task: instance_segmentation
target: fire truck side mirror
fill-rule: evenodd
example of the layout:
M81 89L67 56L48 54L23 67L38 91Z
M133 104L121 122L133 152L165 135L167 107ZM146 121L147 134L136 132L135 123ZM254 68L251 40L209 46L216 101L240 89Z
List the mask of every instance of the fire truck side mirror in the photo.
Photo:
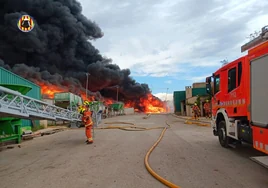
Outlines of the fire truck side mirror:
M206 82L207 84L211 84L211 77L207 77L206 80Z
M213 95L212 92L211 84L208 84L207 82L206 87L206 92L210 95L212 96Z
M211 77L207 77L206 80L206 92L210 95L212 96L213 95L212 92L211 81Z

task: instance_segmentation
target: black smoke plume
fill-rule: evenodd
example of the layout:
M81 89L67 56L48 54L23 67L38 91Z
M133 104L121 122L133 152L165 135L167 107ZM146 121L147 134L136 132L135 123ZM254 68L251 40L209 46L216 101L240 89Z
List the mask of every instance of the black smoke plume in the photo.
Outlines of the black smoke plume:
M4 61L0 61L0 65L22 76L35 82L44 82L69 88L70 91L74 91L80 88L85 88L86 80L86 73L90 73L88 86L91 92L99 91L103 96L108 97L116 98L117 86L120 93L119 100L136 100L147 95L150 91L147 84L140 84L131 78L129 69L121 70L116 64L112 64L111 59L104 58L95 47L91 44L90 40L94 40L103 37L103 32L97 24L87 18L81 13L82 9L80 3L75 0L0 0L0 58ZM20 31L17 26L18 19L25 14L31 16L34 20L35 25L33 31L26 33Z

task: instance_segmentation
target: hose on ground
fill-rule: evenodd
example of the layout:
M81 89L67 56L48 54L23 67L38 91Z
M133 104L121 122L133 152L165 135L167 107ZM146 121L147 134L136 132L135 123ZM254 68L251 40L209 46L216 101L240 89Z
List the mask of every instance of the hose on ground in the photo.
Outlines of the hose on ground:
M167 127L165 127L161 133L161 134L158 139L150 149L147 153L145 157L144 161L146 168L151 175L159 181L165 185L171 188L180 188L179 186L165 179L156 173L150 166L148 161L149 161L150 154L152 153L152 152L156 147L162 139L167 129ZM169 127L171 125L166 122L166 123Z
M147 115L142 118L144 119L148 119L151 115L151 113L147 114Z
M134 123L124 122L107 122L103 124L126 124L130 126L115 126L99 127L95 129L118 129L128 131L143 131L157 129L162 129L166 127L150 127L150 128L135 126L135 124Z
M154 144L149 150L146 154L145 158L144 159L145 166L148 171L152 176L165 185L171 188L180 188L179 186L165 179L159 175L150 167L149 162L149 158L152 152L156 147L162 139L168 127L172 126L166 121L167 122L165 122L167 126L163 127L154 127L148 128L135 126L135 124L134 123L124 122L107 122L103 124L125 124L130 126L114 126L100 127L96 129L118 129L128 131L142 131L156 129L163 129L158 139Z
M183 120L185 124L194 124L200 126L210 126L210 123L206 123L199 120L192 120L192 122L190 117L190 119L186 119L175 115L173 113L172 116L178 119L179 119Z

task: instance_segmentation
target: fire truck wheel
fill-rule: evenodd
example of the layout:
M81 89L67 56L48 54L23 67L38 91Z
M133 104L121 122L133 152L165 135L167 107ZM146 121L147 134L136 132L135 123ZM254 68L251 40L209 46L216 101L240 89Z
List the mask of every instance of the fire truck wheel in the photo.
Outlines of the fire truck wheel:
M227 148L228 148L228 145L230 142L231 141L229 137L227 136L226 125L225 121L221 121L219 124L218 129L218 135L219 141L222 147Z

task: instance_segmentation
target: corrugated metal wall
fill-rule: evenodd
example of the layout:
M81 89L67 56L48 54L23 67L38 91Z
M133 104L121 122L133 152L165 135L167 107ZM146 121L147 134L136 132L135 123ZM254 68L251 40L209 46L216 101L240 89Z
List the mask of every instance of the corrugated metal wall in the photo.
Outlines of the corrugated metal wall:
M0 84L17 84L24 85L32 87L32 88L27 94L27 96L37 99L41 100L41 93L40 86L37 85L15 74L1 67L0 68Z
M173 95L174 109L175 112L181 112L181 101L185 100L186 98L186 92L184 91L174 91Z
M16 84L30 86L32 89L25 95L39 100L41 99L41 91L40 86L37 85L15 74L7 70L2 67L0 67L0 84ZM22 126L31 126L32 124L30 120L22 120ZM39 121L35 121L37 125L38 123L39 125Z

